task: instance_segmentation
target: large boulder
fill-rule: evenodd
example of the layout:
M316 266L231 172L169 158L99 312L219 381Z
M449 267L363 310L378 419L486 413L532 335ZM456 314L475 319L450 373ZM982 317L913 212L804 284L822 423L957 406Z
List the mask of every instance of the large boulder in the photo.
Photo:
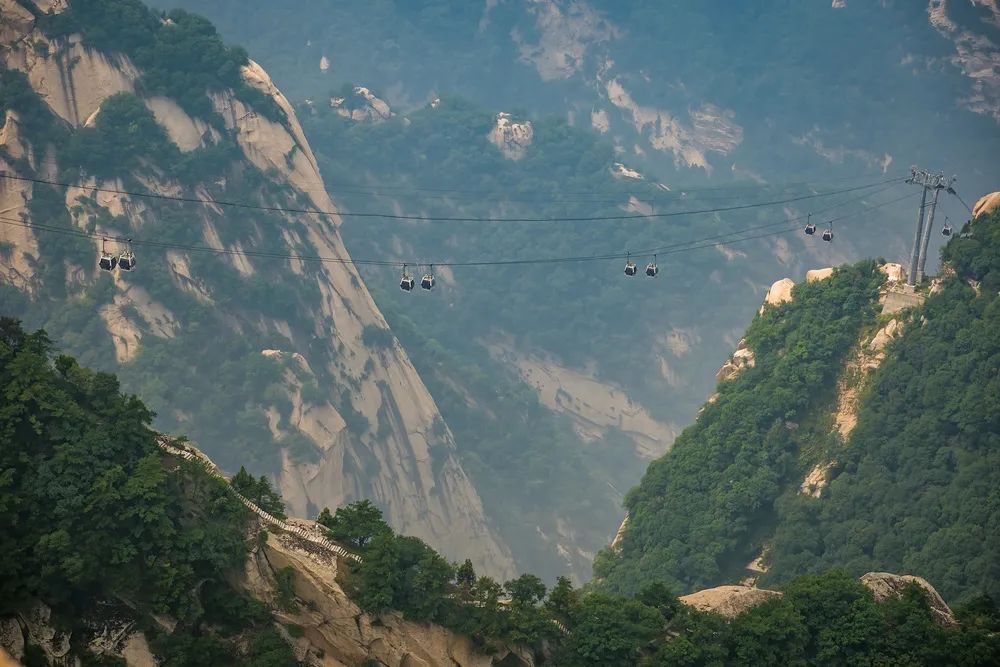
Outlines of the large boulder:
M680 597L680 601L701 611L713 612L729 618L733 618L771 598L781 596L781 592L772 590L741 586L728 585L699 591Z
M509 113L502 112L497 114L494 127L488 135L489 141L495 145L507 159L515 161L522 159L525 155L528 147L533 143L533 126L530 121L516 122Z
M994 192L980 198L973 208L972 215L973 219L990 213L1000 208L1000 192Z
M888 262L880 266L879 269L882 273L886 275L887 282L891 284L902 283L906 281L906 271L902 264Z
M806 282L814 282L824 280L833 275L834 271L834 267L826 267L828 268L816 269L807 271L806 276Z
M777 306L783 303L792 301L792 291L795 285L794 281L788 278L784 278L773 283L767 293L765 300L765 304Z
M956 623L953 613L947 604L932 585L923 578L910 575L899 575L883 572L870 572L860 578L861 583L872 591L876 602L882 602L891 598L900 597L905 589L912 584L916 584L925 590L935 622L943 626L953 625Z

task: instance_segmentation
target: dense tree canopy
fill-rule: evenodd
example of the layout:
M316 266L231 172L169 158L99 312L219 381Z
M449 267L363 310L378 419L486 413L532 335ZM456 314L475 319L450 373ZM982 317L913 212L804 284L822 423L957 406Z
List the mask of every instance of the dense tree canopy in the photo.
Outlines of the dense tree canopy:
M875 374L860 406L857 425L844 449L838 452L829 488L819 500L789 493L779 504L779 522L771 552L773 567L768 576L777 580L838 565L856 573L869 570L906 571L933 580L948 599L958 599L983 591L1000 596L1000 401L1000 214L979 217L947 245L942 255L956 275L945 278L939 292L929 296L923 308L902 318L903 335L889 346L887 359ZM966 280L983 282L975 289Z
M794 288L794 301L777 307L766 307L747 332L746 343L755 355L755 367L746 369L734 380L720 384L717 400L707 406L696 422L679 437L670 453L650 465L640 485L625 498L630 518L620 550L606 549L595 562L595 573L608 590L634 592L649 582L663 580L682 590L708 586L736 573L760 549L761 529L774 521L773 504L790 480L801 479L796 454L802 446L814 446L812 429L799 423L827 396L821 388L831 385L862 325L872 322L881 275L872 261L842 268L826 281L802 284Z
M128 614L165 614L181 621L173 634L151 630L157 652L169 666L186 667L201 665L290 665L290 649L276 636L242 654L214 636L197 636L206 625L216 626L224 636L267 624L271 616L260 603L246 600L225 584L224 575L242 566L247 552L244 537L248 513L222 482L192 462L164 459L149 427L152 414L136 396L123 395L114 375L90 371L65 354L53 357L53 347L44 330L26 334L15 320L0 317L0 543L5 551L0 563L0 615L15 612L36 599L49 604L71 627L98 604L114 600L128 601Z

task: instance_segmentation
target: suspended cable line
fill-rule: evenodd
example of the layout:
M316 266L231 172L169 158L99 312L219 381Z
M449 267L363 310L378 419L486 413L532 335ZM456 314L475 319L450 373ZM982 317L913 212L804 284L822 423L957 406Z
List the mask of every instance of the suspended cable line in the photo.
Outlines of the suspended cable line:
M542 192L531 198L517 195L530 193L513 192L514 196L506 194L501 190L464 191L456 189L455 194L420 194L423 190L419 188L397 192L386 191L378 186L347 186L341 187L307 188L307 191L324 191L348 197L367 197L393 199L438 200L448 202L460 201L564 204L573 203L598 203L617 204L627 197L634 197L647 203L671 203L690 198L700 201L718 201L744 198L746 194L731 194L727 196L705 196L701 193L734 192L742 190L769 191L784 191L814 187L816 183L801 181L781 184L757 183L750 185L729 185L687 188L678 186L667 190L660 188L652 181L645 181L647 188L641 189L614 191L596 191L575 193L560 191L546 195ZM841 179L834 179L830 182L857 180L857 176ZM356 189L369 187L373 190ZM438 192L434 189L427 190L431 192Z
M253 204L240 202L149 193L141 193L113 188L88 187L44 179L13 175L3 172L0 178L68 188L75 187L89 191L159 200L271 212L339 217L372 218L433 222L454 222L521 223L586 222L655 219L752 209L791 203L869 189L890 183L903 182L904 178L900 177L852 187L776 200L702 209L646 214L631 214L582 217L500 218L485 218L425 216L368 212L343 212Z
M128 245L127 253L133 258L131 246L169 249L252 258L294 260L360 266L395 267L411 265L416 266L465 267L505 266L571 263L628 258L630 254L643 255L663 255L744 242L793 232L795 229L782 229L745 237L746 232L778 226L785 226L802 220L803 216L718 235L700 238L648 249L577 256L455 261L413 261L366 259L357 259L346 257L299 254L247 249L236 249L119 237L111 236L79 229L71 229L0 216L0 224L20 227L91 240L109 240ZM866 207L862 210L849 213L830 220L842 220L893 204L916 195L911 193L902 197ZM826 209L842 206L861 200L856 198L850 201L845 201Z
M449 188L436 188L416 186L375 184L371 185L332 182L324 185L323 189L327 191L341 191L346 188L359 189L366 189L376 192L383 192L396 190L416 192L451 193L480 195L485 194L497 194L496 190ZM807 187L817 185L815 181L799 181L784 184L756 183L706 185L686 187L682 185L675 185L664 193L699 192L722 190L753 189L775 187ZM587 196L600 194L592 190L580 192L561 191L560 194L570 196ZM844 177L824 180L823 183L836 183L857 180L858 176ZM636 181L654 186L660 185L656 181L648 180Z
M949 190L950 193L955 195L962 204L968 211L971 215L973 212L973 210L957 192L952 186Z

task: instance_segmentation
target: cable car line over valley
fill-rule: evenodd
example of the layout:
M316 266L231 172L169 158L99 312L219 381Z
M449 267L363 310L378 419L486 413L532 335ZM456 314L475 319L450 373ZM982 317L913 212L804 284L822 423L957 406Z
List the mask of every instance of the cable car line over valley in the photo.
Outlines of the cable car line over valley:
M112 271L117 268L130 272L137 262L132 246L181 250L253 258L310 261L359 266L403 267L400 288L408 292L414 289L416 282L407 271L407 267L414 264L429 267L420 282L422 289L429 291L435 286L433 266L459 267L512 266L587 262L626 259L626 275L633 276L638 273L638 267L631 259L632 254L652 257L645 272L648 277L655 277L659 274L658 256L739 243L794 232L790 225L814 214L745 228L735 231L678 242L653 248L577 256L455 261L415 262L394 260L362 259L275 252L247 249L233 249L159 241L115 237L96 232L58 227L0 216L0 224L10 225L58 234L101 241L101 249L98 266L105 271ZM829 224L896 203L917 196L911 192L904 196L864 207L859 211L851 212L829 220ZM863 197L855 197L831 205L817 211L821 212L860 201ZM748 236L746 233L780 226L784 228ZM108 249L109 240L118 246L117 253ZM875 195L896 186L891 185L878 190Z
M90 187L44 179L13 175L6 172L0 172L0 179L13 180L66 188L79 188L87 191L185 203L192 203L207 206L218 206L278 213L299 214L346 218L371 218L431 222L444 222L527 223L625 221L629 220L660 219L693 215L728 212L773 206L866 190L892 183L904 183L905 177L898 177L851 187L781 199L718 207L645 214L631 214L576 217L547 217L481 218L454 216L425 216L369 212L343 212L314 209L263 205L241 202L128 191L116 188Z

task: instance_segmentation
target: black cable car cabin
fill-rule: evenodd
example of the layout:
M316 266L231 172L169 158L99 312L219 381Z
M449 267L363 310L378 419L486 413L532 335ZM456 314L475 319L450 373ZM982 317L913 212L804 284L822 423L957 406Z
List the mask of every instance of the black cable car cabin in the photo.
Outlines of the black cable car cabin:
M133 252L129 250L121 254L118 260L119 268L125 271L132 271L135 267L135 256Z
M817 230L816 224L808 223L805 227L804 231L806 235L810 235L811 236L815 234Z
M119 259L118 256L108 252L106 248L107 240L102 238L101 254L99 260L99 266L102 270L109 271L113 271L118 264Z
M409 292L413 290L415 285L415 281L413 277L406 272L406 268L404 267L399 286L404 291Z
M825 229L822 235L822 239L827 242L831 242L833 240L834 234L832 229Z
M657 264L654 262L650 262L647 266L645 272L648 277L655 277L658 273L659 270Z
M946 237L950 237L953 233L953 229L951 225L946 222L941 231L942 235Z
M109 271L113 271L118 264L119 258L114 255L102 254L99 261L99 266L102 270Z
M431 273L427 273L422 277L421 284L422 289L430 291L434 287L435 281L434 277Z

